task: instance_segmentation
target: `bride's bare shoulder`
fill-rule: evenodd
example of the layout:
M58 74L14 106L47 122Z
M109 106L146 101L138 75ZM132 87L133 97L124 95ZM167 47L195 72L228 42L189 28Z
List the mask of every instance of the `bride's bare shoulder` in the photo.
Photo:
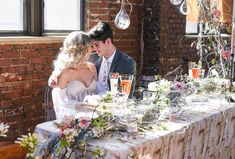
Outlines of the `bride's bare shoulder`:
M64 88L67 84L69 82L75 79L76 79L76 71L77 70L73 69L68 68L68 69L63 70L60 75L58 79L58 85L60 88Z

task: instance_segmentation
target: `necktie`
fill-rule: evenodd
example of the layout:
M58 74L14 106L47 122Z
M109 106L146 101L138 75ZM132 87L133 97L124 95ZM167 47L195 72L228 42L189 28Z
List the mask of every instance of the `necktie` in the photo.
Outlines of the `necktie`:
M104 67L103 82L103 90L105 91L109 91L108 85L108 81L109 67L109 63L107 59L105 59L104 63Z

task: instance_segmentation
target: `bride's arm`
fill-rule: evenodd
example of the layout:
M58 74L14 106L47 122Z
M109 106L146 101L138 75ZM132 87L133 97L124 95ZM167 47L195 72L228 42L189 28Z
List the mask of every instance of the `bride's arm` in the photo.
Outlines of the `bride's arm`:
M92 65L93 73L95 74L93 74L96 81L98 80L98 77L96 76L98 76L96 67L93 63Z
M68 69L67 69L63 71L58 78L57 85L59 88L65 88L67 86L68 82L72 80L73 77L70 70Z
M96 67L93 63L87 62L87 64L88 68L94 77L94 78L97 82L98 78L97 75L97 71Z

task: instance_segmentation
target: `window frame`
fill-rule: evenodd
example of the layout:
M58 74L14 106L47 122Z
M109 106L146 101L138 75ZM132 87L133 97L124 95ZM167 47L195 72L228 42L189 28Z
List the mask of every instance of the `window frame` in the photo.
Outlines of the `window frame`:
M44 5L44 0L23 0L23 31L14 31L0 30L0 36L4 37L7 36L36 36L55 35L62 35L76 30L53 30L45 31L44 28L44 9L45 3ZM81 5L80 11L81 17L80 15L81 29L79 30L83 30L84 28L84 9L85 5L84 0L79 0Z

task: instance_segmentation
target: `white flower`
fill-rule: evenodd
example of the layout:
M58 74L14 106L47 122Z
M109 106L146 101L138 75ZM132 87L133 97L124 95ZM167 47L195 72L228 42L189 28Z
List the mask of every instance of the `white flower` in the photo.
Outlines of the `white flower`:
M160 87L164 93L169 92L172 85L173 84L169 81L164 79L162 79L158 85L159 89Z
M157 87L155 86L157 86L156 82L150 82L148 85L148 90L151 91L157 91Z
M92 131L95 137L100 137L102 135L103 131L103 130L98 127L94 127L93 129L92 127Z
M0 123L0 137L6 137L6 133L8 132L9 125L2 123Z
M74 140L74 137L77 136L78 136L78 132L74 129L70 128L64 130L64 135L65 135L67 140L71 142L75 141Z
M169 80L162 79L162 80L155 82L150 82L148 85L148 90L153 91L158 91L160 90L165 93L170 91L171 85L172 87L172 82L168 81Z

